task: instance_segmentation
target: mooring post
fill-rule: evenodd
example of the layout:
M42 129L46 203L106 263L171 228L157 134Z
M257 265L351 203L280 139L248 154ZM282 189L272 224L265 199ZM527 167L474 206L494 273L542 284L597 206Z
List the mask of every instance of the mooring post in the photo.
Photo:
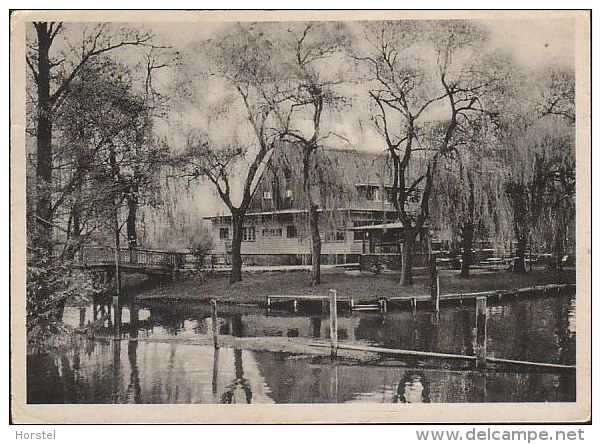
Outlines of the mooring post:
M266 298L266 305L267 313L269 314L270 311L271 299L268 295Z
M417 314L416 313L417 305L417 300L415 297L411 299L412 309L413 315Z
M215 349L219 349L218 338L218 328L217 307L217 301L214 299L211 300L212 312L212 324L213 344Z
M482 368L486 366L486 346L487 326L486 328L487 320L487 302L485 296L480 296L476 298L476 342L475 353L477 358L476 361L476 366Z
M215 347L214 352L212 378L212 393L214 398L214 402L217 403L219 402L218 393L219 392L218 387L219 377L218 379L219 373L219 349Z
M299 300L295 299L293 301L293 312L296 313L297 313L298 309L298 301Z
M331 357L336 358L337 354L338 342L337 329L338 331L337 308L337 293L335 289L329 290L330 310L330 331L331 353Z
M354 301L352 297L350 299L350 311L352 312L354 308Z

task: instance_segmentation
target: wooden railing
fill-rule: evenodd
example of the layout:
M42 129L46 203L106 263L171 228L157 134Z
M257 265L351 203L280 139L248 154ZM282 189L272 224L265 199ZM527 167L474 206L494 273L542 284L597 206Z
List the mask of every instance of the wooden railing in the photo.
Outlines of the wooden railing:
M164 268L172 270L176 270L184 268L185 262L185 253L156 250L119 248L119 263L123 265L135 265L143 267ZM115 263L116 259L115 248L107 247L88 247L80 251L76 258L76 262L82 265L107 264Z

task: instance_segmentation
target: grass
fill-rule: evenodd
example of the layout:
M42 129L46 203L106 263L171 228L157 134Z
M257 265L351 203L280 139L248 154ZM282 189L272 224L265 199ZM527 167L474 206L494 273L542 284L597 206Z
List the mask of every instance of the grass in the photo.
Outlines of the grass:
M304 271L282 272L245 273L242 282L230 285L226 275L210 277L203 282L196 278L187 278L174 283L161 285L136 295L141 299L159 299L163 298L205 301L216 299L221 302L242 303L263 303L267 295L288 294L320 294L325 295L329 289L337 289L339 296L352 297L358 302L364 299L374 300L381 297L404 296L419 296L429 294L428 276L423 272L414 276L414 285L409 288L400 287L398 274L389 273L377 275L370 273L346 273L339 270L323 270L322 275L322 284L313 287L309 286L310 274ZM575 271L537 270L521 275L505 271L489 271L475 270L469 279L460 278L458 271L445 270L440 272L441 294L493 290L514 289L553 283L575 283Z

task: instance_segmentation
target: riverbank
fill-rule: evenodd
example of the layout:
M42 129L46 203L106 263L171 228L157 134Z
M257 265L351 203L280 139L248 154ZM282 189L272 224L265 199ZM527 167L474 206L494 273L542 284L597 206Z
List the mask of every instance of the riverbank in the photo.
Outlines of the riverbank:
M138 293L135 298L146 300L151 299L192 300L202 302L207 302L212 299L225 303L254 304L263 304L266 296L282 294L295 295L325 295L329 289L336 289L340 296L351 297L357 302L397 296L419 297L429 295L429 278L425 272L414 276L414 285L409 288L399 286L399 276L395 274L375 274L367 272L332 270L323 270L322 275L322 284L310 287L310 273L303 271L288 273L279 272L245 273L242 282L230 285L228 276L223 275L208 277L204 282L194 276L172 283L161 283L157 287ZM469 279L460 278L458 271L444 270L439 273L440 278L441 294L501 290L509 290L539 285L575 283L575 270L564 271L537 269L522 275L504 271L475 270Z

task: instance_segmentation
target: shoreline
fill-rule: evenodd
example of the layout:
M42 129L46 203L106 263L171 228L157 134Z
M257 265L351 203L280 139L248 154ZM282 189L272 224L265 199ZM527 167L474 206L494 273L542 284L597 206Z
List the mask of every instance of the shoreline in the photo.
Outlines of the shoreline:
M208 277L202 281L196 276L187 277L172 283L158 283L155 287L130 295L140 301L162 300L169 301L191 301L208 303L213 299L222 304L245 306L264 306L267 296L284 294L304 296L317 295L327 295L329 289L336 289L340 298L353 298L357 301L371 301L381 299L429 300L429 281L427 275L415 275L413 287L400 287L396 274L376 275L368 272L354 273L329 270L322 274L322 284L315 286L308 285L310 273L301 271L293 273L273 271L258 273L244 273L242 282L229 285L228 276L220 275ZM460 277L456 270L443 270L439 273L441 301L450 296L473 293L497 293L504 294L516 292L543 292L546 285L576 285L575 270L556 271L538 269L522 275L517 275L507 271L477 272L467 279Z

